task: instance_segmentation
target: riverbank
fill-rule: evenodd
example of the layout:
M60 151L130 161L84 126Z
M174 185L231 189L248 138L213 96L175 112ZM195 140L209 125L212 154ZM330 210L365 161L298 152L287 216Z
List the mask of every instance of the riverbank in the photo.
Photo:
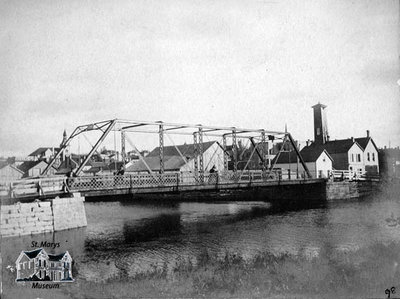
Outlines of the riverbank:
M355 250L330 250L310 252L305 251L299 256L284 254L277 256L267 253L263 253L248 261L239 256L227 253L225 257L220 260L210 256L206 250L201 256L196 266L188 262L184 262L171 272L166 269L158 270L151 274L132 277L119 276L101 283L89 282L74 284L68 293L74 298L135 298L142 297L169 298L174 297L189 298L242 298L246 297L265 298L314 298L385 297L385 288L396 287L400 290L400 243L394 243L386 244L378 243L366 248Z

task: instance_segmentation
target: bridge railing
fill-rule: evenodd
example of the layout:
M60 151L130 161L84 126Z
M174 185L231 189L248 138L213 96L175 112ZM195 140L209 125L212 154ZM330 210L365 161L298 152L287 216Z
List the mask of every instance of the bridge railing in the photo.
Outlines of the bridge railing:
M285 180L292 180L297 179L296 173L284 173L280 170L275 170L265 174L259 170L249 170L241 172L225 171L211 173L174 172L169 172L162 174L155 173L151 174L145 173L118 175L84 176L73 177L69 178L65 177L47 177L41 178L20 180L9 183L0 183L0 197L12 197L16 198L30 196L59 194L73 192L80 192L102 190L127 189L132 189L181 186L226 184Z
M357 180L361 180L365 179L366 173L366 172L358 170L357 171L345 170L332 170L333 177L337 179Z

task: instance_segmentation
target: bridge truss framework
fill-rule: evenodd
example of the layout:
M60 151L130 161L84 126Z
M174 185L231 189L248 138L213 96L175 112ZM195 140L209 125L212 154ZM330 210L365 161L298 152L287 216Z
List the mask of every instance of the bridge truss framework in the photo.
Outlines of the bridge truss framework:
M132 132L154 134L158 134L159 152L159 158L160 174L164 174L164 149L165 137L170 138L170 135L180 135L193 136L193 140L195 148L194 168L194 172L196 176L201 182L204 178L203 140L205 136L217 138L222 138L222 144L217 141L223 152L223 163L226 171L228 168L228 158L230 154L227 149L229 138L232 145L232 151L233 171L235 175L238 174L238 153L237 138L243 138L247 139L253 144L253 150L242 172L246 169L254 153L257 154L261 162L263 177L267 178L273 170L280 155L284 150L286 142L290 144L294 150L308 177L312 177L290 133L286 131L285 132L273 131L262 129L253 129L233 127L209 126L188 124L170 123L159 121L154 122L117 119L112 119L78 126L63 144L58 152L49 163L42 173L42 175L46 175L55 162L66 151L72 140L81 134L91 131L100 131L101 135L92 147L84 159L76 169L75 174L79 175L85 166L106 138L112 131L121 133L121 153L124 160L126 156L126 141L130 142L126 133ZM275 140L282 140L282 145L278 153L274 163L268 166L265 158L268 151L268 141L273 141ZM143 157L134 145L131 144L141 160L146 166L151 175L154 171L148 167ZM184 161L187 163L186 159L180 151L178 147L174 144L177 151ZM262 146L257 146L257 142Z

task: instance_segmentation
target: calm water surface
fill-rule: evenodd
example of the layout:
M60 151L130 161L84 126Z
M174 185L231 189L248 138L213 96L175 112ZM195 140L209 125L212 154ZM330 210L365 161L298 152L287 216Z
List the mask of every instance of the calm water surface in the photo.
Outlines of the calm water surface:
M329 202L301 208L278 209L265 202L219 202L207 203L197 202L187 203L137 203L130 201L85 202L88 225L86 228L71 230L49 234L4 239L2 243L3 294L19 294L17 289L21 287L14 282L15 275L11 270L21 250L31 250L32 241L41 241L60 242L60 247L55 250L45 249L49 252L69 251L75 261L74 268L74 277L76 282L83 284L88 281L101 283L121 276L132 277L149 274L159 271L172 271L183 264L196 265L201 254L206 252L217 259L222 259L229 253L238 255L245 260L253 260L259 253L268 252L275 255L286 253L311 259L318 256L324 249L339 253L355 251L377 243L386 244L393 242L400 243L400 202L397 198L375 197L362 200ZM388 222L388 218L396 219L399 217L398 223Z

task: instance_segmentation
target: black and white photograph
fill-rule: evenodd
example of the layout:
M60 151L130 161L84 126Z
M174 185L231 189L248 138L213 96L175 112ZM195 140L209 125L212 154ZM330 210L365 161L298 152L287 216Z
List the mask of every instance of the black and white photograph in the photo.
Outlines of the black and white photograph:
M176 298L400 298L400 0L0 0L0 196L1 206L0 297L7 299L39 298L43 299Z

